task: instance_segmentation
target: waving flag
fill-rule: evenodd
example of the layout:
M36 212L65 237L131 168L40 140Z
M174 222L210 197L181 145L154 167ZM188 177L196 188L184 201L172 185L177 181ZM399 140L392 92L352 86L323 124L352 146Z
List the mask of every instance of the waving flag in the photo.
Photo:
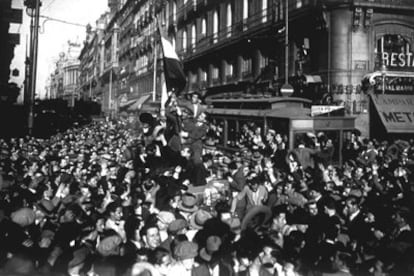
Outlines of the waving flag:
M161 44L163 52L164 73L167 90L172 92L178 95L178 94L182 92L186 85L186 77L183 68L183 66L171 44L168 40L161 36Z

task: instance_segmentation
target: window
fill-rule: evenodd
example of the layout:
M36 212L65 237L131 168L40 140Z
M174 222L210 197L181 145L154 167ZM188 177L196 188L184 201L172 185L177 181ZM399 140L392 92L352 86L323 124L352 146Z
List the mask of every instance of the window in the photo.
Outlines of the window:
M232 80L233 79L234 69L234 61L232 60L227 60L225 63L225 73L224 71L225 76L225 80L228 81Z
M248 18L249 13L248 0L243 0L243 21L246 21Z
M214 81L219 79L219 70L218 66L213 65L212 71L211 74L212 80Z
M231 3L228 3L227 5L226 28L226 36L229 37L231 36L232 17L232 7Z
M388 66L393 67L405 67L407 63L404 57L410 54L411 47L410 43L406 38L401 35L392 34L388 34L381 37L377 40L377 46L375 50L377 54L378 64L380 66L384 65L388 67ZM400 60L400 54L402 54Z
M176 23L177 15L177 6L176 1L173 1L172 4L172 9L173 23Z
M258 61L259 65L259 68L262 69L266 66L268 65L268 57L264 56L260 51L259 53L259 57Z
M203 68L201 68L200 71L200 85L201 87L199 88L204 88L206 86L207 80L207 71Z
M263 23L267 22L267 9L268 4L267 0L262 0L262 23Z
M195 24L192 24L191 31L191 47L194 52L196 45L196 28Z
M187 32L188 31L184 30L182 36L182 48L185 53L187 49Z
M219 11L215 10L213 16L213 43L216 43L218 40L219 22L219 17L218 12Z
M241 69L243 76L247 76L251 74L252 72L252 61L251 57L244 57L242 63L242 67Z
M206 33L206 28L207 30L206 23L206 18L204 18L206 17L202 18L201 25L201 33L202 37L205 37Z

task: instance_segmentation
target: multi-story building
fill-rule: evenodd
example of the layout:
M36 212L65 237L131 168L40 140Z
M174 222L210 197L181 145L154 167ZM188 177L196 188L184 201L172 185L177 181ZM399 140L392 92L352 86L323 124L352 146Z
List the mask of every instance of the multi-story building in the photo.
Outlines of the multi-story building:
M80 63L78 57L80 53L81 48L81 44L68 41L68 51L66 55L62 68L63 72L63 93L62 98L68 102L69 106L74 106L76 100L80 98L79 91L79 86L78 88L80 69Z
M344 106L347 114L357 116L356 125L364 134L368 134L369 97L367 91L378 93L412 93L414 80L411 49L414 41L414 19L409 15L414 9L414 2L407 0L242 0L169 0L163 1L135 0L120 1L110 0L112 12L105 30L105 39L99 44L102 48L101 73L101 87L104 95L103 110L109 109L109 101L116 107L154 91L159 95L160 71L162 67L156 34L157 28L153 14L157 14L160 25L182 59L188 79L187 91L200 91L207 97L224 94L228 97L240 93L270 96L279 95L280 87L286 77L295 89L294 95L306 97L320 103L324 97ZM285 53L286 42L288 50L287 60ZM288 41L284 40L288 29ZM288 15L288 26L284 23Z
M63 99L67 101L69 106L74 106L76 100L80 98L79 87L80 63L78 57L82 46L78 43L70 42L69 40L67 53L61 52L55 66L55 71L50 75L49 92L49 98L54 99L58 98Z
M64 76L63 72L63 68L66 58L65 52L61 52L58 59L55 64L55 68L54 72L51 73L50 78L50 87L49 91L50 95L50 99L53 99L62 98L64 93L63 86L63 80Z
M210 1L202 0L168 0L165 5L168 34L184 62L185 70L188 76L188 90L201 90L207 96L219 93L235 92L272 93L279 90L278 82L272 82L271 78L280 80L285 78L285 35L286 3L288 3L288 78L295 88L296 95L314 93L327 94L344 106L348 115L357 115L357 127L363 131L367 130L368 103L369 99L361 85L365 75L375 72L371 77L377 92L382 90L381 83L385 82L385 92L400 93L403 88L412 88L414 67L410 64L411 48L414 41L414 22L410 14L414 9L414 2L407 0L396 1L388 0L349 0L345 1L335 0L241 0ZM265 79L262 73L270 70L272 77ZM394 71L409 71L404 73ZM303 95L312 98L313 95Z

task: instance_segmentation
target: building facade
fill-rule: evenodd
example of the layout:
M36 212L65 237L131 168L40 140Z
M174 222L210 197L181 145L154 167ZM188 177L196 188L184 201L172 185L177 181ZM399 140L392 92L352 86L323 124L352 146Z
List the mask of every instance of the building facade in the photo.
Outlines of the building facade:
M409 0L248 0L170 0L162 1L132 0L122 1L110 0L111 15L105 28L105 37L96 43L101 49L101 71L97 87L102 87L103 109L110 110L109 101L118 108L146 94L159 95L161 70L160 51L157 41L157 22L153 19L156 14L163 33L169 38L183 62L188 81L186 92L199 91L206 97L221 95L228 97L238 94L278 95L285 78L294 86L296 96L302 96L313 100L318 103L334 103L344 105L347 114L357 116L356 125L363 132L368 129L369 103L368 93L412 93L414 76L412 50L414 35L414 21L411 14L414 10L414 2ZM285 53L285 36L288 28L288 49L287 60ZM287 29L285 21L287 15L289 24ZM93 47L86 43L84 47Z
M345 106L347 114L357 116L356 126L363 131L367 130L368 102L367 90L362 85L366 76L371 76L375 93L403 93L403 89L413 93L413 62L411 49L414 36L414 23L410 13L414 8L414 2L406 0L397 2L389 0L371 1L353 0L343 1L327 0L323 1L305 0L265 0L253 1L249 0L233 1L174 0L168 2L166 6L168 17L168 33L183 60L188 77L188 91L201 90L206 96L221 93L243 91L243 93L278 93L280 86L271 79L285 79L285 4L288 3L289 30L288 79L294 85L296 95L303 93L318 93L322 96L330 95L334 101ZM271 72L270 76L262 75L267 71ZM314 84L316 78L318 85Z

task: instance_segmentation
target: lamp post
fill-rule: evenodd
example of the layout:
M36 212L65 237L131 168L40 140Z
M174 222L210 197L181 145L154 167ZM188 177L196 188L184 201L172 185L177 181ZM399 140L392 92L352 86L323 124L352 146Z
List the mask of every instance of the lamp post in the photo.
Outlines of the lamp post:
M26 0L25 2L26 8L27 6L26 12L31 18L31 32L30 41L31 39L30 48L30 62L29 79L26 84L29 84L28 91L29 98L28 103L29 107L28 118L28 131L30 136L33 132L34 110L34 103L36 87L37 65L38 44L39 24L39 12L41 4L40 0Z
M289 84L288 80L289 68L289 16L288 18L289 10L289 5L288 0L285 0L285 82L281 88L281 94L286 96L290 96L294 91L293 87Z

